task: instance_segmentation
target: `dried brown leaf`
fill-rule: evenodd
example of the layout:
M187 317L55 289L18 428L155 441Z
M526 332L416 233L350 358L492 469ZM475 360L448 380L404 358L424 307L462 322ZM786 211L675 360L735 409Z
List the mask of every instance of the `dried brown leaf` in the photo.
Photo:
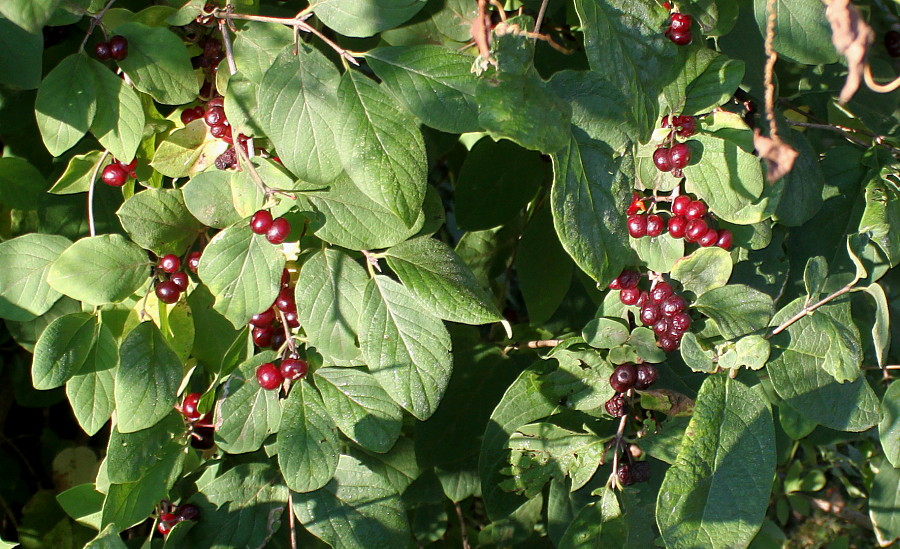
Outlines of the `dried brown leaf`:
M848 75L839 97L840 103L845 103L850 100L858 88L867 64L865 60L867 50L874 37L874 32L861 17L858 9L847 0L829 0L826 15L832 27L832 40L837 52L845 56L848 67Z
M767 168L767 179L769 183L773 183L780 179L790 172L798 155L797 151L780 139L772 139L762 135L759 129L754 130L754 145L760 157L766 162Z

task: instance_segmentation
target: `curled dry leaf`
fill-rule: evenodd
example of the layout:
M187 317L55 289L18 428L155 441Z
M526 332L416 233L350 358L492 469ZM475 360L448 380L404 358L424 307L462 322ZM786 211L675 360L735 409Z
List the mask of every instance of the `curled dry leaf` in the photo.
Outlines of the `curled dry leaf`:
M847 60L848 72L846 81L840 93L839 99L842 104L850 100L858 88L867 64L865 58L868 47L874 37L872 29L863 21L857 8L847 0L829 0L826 15L832 28L832 40L837 52L845 56Z
M772 184L790 172L798 155L797 151L779 138L773 139L762 135L759 129L754 130L754 145L760 157L766 162L767 168L767 180Z

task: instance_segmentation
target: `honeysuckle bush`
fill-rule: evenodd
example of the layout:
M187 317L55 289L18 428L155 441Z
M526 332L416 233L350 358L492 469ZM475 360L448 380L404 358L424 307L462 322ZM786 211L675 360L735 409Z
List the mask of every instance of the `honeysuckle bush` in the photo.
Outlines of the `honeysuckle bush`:
M898 293L900 214L896 94L878 86L896 75L897 3L806 0L506 0L189 1L9 0L0 3L0 205L0 316L5 319L2 468L2 537L28 547L651 547L887 546L900 536L900 385L893 383L892 305ZM611 283L626 269L641 273L640 289L669 284L687 303L691 325L669 353ZM626 210L667 213L679 193L707 206L709 227L734 235L730 245L705 247L671 236L629 237ZM610 374L628 363L652 364L659 377L650 388L623 391L624 416L612 418ZM262 348L247 322L273 305L285 285L297 312L278 315L288 338ZM267 391L256 382L256 368L289 356L310 364L306 376ZM154 289L168 278L156 265L167 253L177 255L190 279L175 304L162 303ZM291 233L277 246L250 228L250 217L261 209L290 222ZM682 173L657 170L653 151L686 142L691 156ZM198 114L217 96L229 123L226 140ZM691 15L690 44L676 45L670 13ZM127 57L110 59L96 46L116 35L127 39ZM108 167L138 161L122 186L105 185ZM639 462L650 481L634 483L619 469ZM197 520L168 521L188 504L200 510ZM181 406L188 393L200 394L196 420ZM694 117L695 132L671 127L675 117ZM863 57L839 43L859 34Z

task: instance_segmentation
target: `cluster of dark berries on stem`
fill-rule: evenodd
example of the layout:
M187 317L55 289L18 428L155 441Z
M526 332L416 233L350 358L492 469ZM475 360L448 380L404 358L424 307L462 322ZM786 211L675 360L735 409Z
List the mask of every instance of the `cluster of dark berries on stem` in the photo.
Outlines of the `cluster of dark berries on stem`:
M690 328L692 321L688 313L687 303L682 296L675 293L671 285L664 281L657 281L649 291L640 289L638 285L641 277L636 271L624 270L608 287L621 291L619 297L621 302L626 305L634 305L640 307L639 319L642 324L651 328L656 336L658 346L666 352L673 352L679 347L683 334Z
M727 250L732 246L733 234L727 229L716 229L708 215L708 209L704 202L692 199L686 195L678 195L671 199L670 216L667 221L658 213L645 213L651 209L644 203L648 200L653 200L652 208L655 212L660 205L668 202L667 198L659 201L652 197L644 197L635 192L628 210L627 226L630 236L637 238L658 236L667 230L673 238L684 238L687 242L696 243L703 247L717 246Z
M110 38L108 42L99 42L95 45L94 50L95 55L99 60L104 61L111 59L120 61L126 58L128 54L128 40L124 37L119 35L115 35Z
M652 157L655 167L661 172L671 172L674 177L683 177L683 168L689 164L691 159L691 151L687 143L679 143L674 140L676 136L684 138L692 136L696 131L696 118L692 116L686 116L674 115L670 117L666 115L662 120L661 127L672 129L667 140L667 144L660 145L654 152Z
M628 399L632 390L646 390L657 380L658 374L656 367L651 364L644 363L636 365L631 363L618 365L609 379L611 386L617 393L605 403L605 408L608 413L615 418L624 418L628 411ZM616 458L617 467L616 474L620 484L628 485L638 482L647 482L650 477L649 462L631 462L629 455L629 463L622 463ZM615 451L618 452L619 447L617 443Z
M271 348L278 351L286 341L285 331L279 317L283 317L284 321L289 329L295 328L299 326L293 288L289 271L285 269L282 274L281 287L278 296L272 306L264 311L252 316L249 322L251 329L251 336L254 343L258 348Z
M137 157L128 164L115 160L104 168L101 174L101 180L107 185L115 187L120 187L124 185L129 177L133 178L137 177L135 171L137 167Z
M291 228L290 223L282 217L274 218L268 210L258 210L251 218L250 228L256 234L265 235L267 240L271 243L277 245L282 243L286 239L290 232Z
M157 271L162 276L162 280L158 281L155 288L155 292L158 299L162 302L168 304L174 304L179 300L182 293L187 290L189 281L187 273L181 270L182 264L180 258L173 254L167 254L160 258L157 267ZM192 252L188 257L187 267L190 271L196 274L201 252Z
M196 521L200 519L200 508L193 504L182 504L171 511L160 514L156 529L164 536L168 535L174 526L179 522L187 520Z
M669 40L678 45L684 45L689 44L692 40L691 28L692 26L692 17L689 15L676 12L671 14L669 24L664 34Z
M175 408L182 414L189 427L189 432L191 436L191 446L201 450L208 450L214 446L214 426L212 422L212 413L201 414L199 410L199 405L202 394L193 392L187 394L180 405L176 404Z
M295 356L291 356L282 360L280 366L270 363L265 363L259 366L256 371L256 378L259 385L266 390L276 390L280 388L284 380L294 381L305 377L308 372L308 363L305 361Z

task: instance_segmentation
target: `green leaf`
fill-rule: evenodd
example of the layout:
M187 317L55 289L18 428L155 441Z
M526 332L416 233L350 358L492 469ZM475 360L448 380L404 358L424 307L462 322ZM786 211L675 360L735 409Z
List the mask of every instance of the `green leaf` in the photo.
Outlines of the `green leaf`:
M59 298L61 294L49 286L46 281L51 264L70 244L69 240L60 236L36 234L27 234L22 236L0 243L0 316L13 321L28 321L47 312Z
M215 138L209 133L203 120L195 120L183 128L172 131L157 147L150 165L164 176L175 178L188 177L199 173L214 165L215 159L227 150L229 145L223 141Z
M193 176L187 184L181 189L185 206L193 217L200 221L205 226L222 229L235 224L246 217L236 210L235 201L239 198L235 192L236 188L232 184L232 180L237 173L244 173L219 170L202 171ZM259 208L259 201L254 205Z
M218 371L229 351L238 340L246 342L246 333L236 329L228 320L214 309L214 298L205 285L199 285L188 296L186 301L190 308L191 315L194 321L195 332L194 343L191 353L198 361L210 371Z
M631 186L632 164L628 156L613 160L607 150L586 141L580 141L573 136L565 149L552 156L554 165L554 181L551 193L551 203L556 231L563 246L579 267L601 285L606 285L620 274L631 252L626 243L628 238L620 206L627 201L628 190Z
M114 523L118 531L127 529L146 520L160 501L168 495L168 488L172 483L173 473L177 473L170 462L156 462L140 481L122 484L111 484L104 502L101 518L101 528Z
M726 102L730 99L741 82L744 74L744 61L730 59L707 48L699 48L688 52L684 65L677 78L667 86L664 92L672 112L684 115L695 115L705 113Z
M327 183L339 175L342 170L338 144L338 122L340 114L337 104L337 91L341 76L331 62L315 48L301 47L295 56L289 47L284 50L266 72L257 90L258 114L260 123L288 169L302 180L322 184Z
M317 386L322 395L324 406L335 423L344 435L365 448L377 452L388 452L399 437L402 421L402 414L400 409L372 375L363 371L345 368L321 368L316 371Z
M738 284L734 284L707 291L691 306L712 319L723 337L730 339L765 328L769 323L774 313L774 307L771 297L746 285Z
M813 302L817 301L819 295L825 290L825 286L828 276L828 264L825 258L821 256L816 256L808 259L803 274L804 282L804 286L809 300Z
M323 0L314 5L314 13L325 25L343 35L355 37L364 37L371 36L379 32L396 27L408 20L425 6L426 0Z
M535 213L522 234L515 260L515 266L519 284L528 313L529 322L534 326L549 320L561 305L571 286L574 269L574 263L563 248L554 229L551 209L544 207Z
M93 72L97 97L97 112L91 124L91 131L105 148L117 159L126 162L134 158L143 136L145 116L141 101L136 92L104 65L91 59L88 68Z
M368 276L363 268L345 253L330 248L314 253L305 261L300 272L300 278L305 282L295 286L298 319L312 347L324 355L343 360L352 360L360 354L356 341L359 326L359 317Z
M105 495L95 490L96 486L94 482L89 482L74 486L56 495L56 500L67 514L78 522L99 530L102 506Z
M869 514L872 521L876 536L881 546L885 548L900 537L900 469L892 467L888 461L885 459L880 461L879 469L872 482L872 488L869 495Z
M782 57L809 65L820 65L834 63L839 59L832 43L832 32L822 4L814 0L776 0L774 7L776 15L775 35L773 47ZM765 35L767 20L766 0L754 0L753 5L755 17L761 34Z
M551 478L564 474L572 479L571 491L575 491L585 485L594 474L606 452L606 440L589 433L580 433L565 429L549 423L537 423L519 427L509 440L511 473L511 483L517 492L524 493L526 497L533 498Z
M697 403L674 465L668 469L657 499L657 509L666 510L657 514L657 523L667 547L672 549L695 547L728 548L748 545L762 524L768 504L776 462L775 449L775 433L771 411L760 387L748 387L739 380L717 375L706 378L698 395Z
M134 21L115 27L114 32L128 39L128 56L116 62L133 82L136 89L149 94L160 103L168 105L179 105L194 101L197 97L200 86L192 68L189 54L181 39L167 27L150 27Z
M624 343L629 339L630 333L628 326L619 319L609 318L597 318L591 320L585 325L582 336L587 344L598 349L609 349L615 347Z
M204 227L191 215L185 204L182 192L176 189L148 189L134 195L123 203L116 213L125 229L134 242L147 249L151 250L159 256L170 254L183 255Z
M421 311L420 303L407 288L384 276L377 276L367 286L364 298L360 330L360 343L363 357L375 377L395 402L421 420L425 420L434 413L446 389L452 370L452 363L450 338L441 320Z
M71 157L65 171L49 190L48 192L59 195L80 193L89 191L91 180L90 178L101 157L101 151L92 151L83 155L76 155ZM100 173L98 170L98 177Z
M469 231L488 229L505 224L521 211L535 196L547 174L546 166L538 153L525 150L509 140L496 141L484 137L474 145L466 156L456 181L454 199L456 217L460 228ZM501 195L504 200L496 200Z
M426 125L448 133L464 133L478 130L478 106L475 101L476 77L471 73L472 61L471 56L441 46L421 45L377 48L366 53L366 60L384 84L403 104L411 112Z
M333 479L324 487L313 492L293 495L293 511L302 525L314 535L336 549L361 549L375 547L405 547L411 538L405 512L395 489L382 477L374 473L355 458L342 454Z
M97 338L84 363L77 373L66 382L66 394L77 421L86 434L93 436L106 424L115 408L114 387L118 354L118 343L110 330L105 324L100 324Z
M0 12L5 17L20 27L31 33L40 33L43 27L50 19L60 1L61 0L6 0L0 6Z
M716 247L700 248L689 255L677 261L671 271L671 276L682 284L685 290L693 292L696 296L701 296L711 290L725 286L731 276L733 265L730 253L723 249Z
M499 72L482 78L478 83L476 94L479 110L478 121L495 141L505 137L527 149L540 151L547 154L554 153L565 147L570 134L568 130L572 115L571 107L537 76Z
M398 493L402 493L418 478L422 471L418 463L418 457L415 450L415 444L409 438L401 437L387 453L376 453L363 450L353 450L351 456L361 460L364 465L377 475L385 478Z
M110 524L100 532L97 535L94 539L84 546L84 549L127 549L127 546L119 534L115 526L115 525Z
M263 235L254 234L247 225L222 230L212 239L202 255L199 268L199 276L216 298L215 309L222 314L237 328L244 326L252 316L270 307L277 296L280 285L280 276L285 264L285 258L278 247L271 245Z
M702 346L693 332L685 333L680 346L680 350L681 358L689 368L696 372L712 373L716 370L716 366L713 360L715 354L711 349L706 349Z
M733 345L733 349L720 355L719 360L719 365L725 368L736 368L741 366L745 366L753 370L758 370L765 366L771 352L770 345L767 339L759 335L749 335L741 338Z
M61 386L79 371L89 356L97 336L98 324L96 316L88 313L74 313L57 318L46 328L35 346L32 368L32 382L35 389L46 390Z
M36 119L44 144L51 155L58 156L76 144L88 131L95 116L97 105L96 88L92 71L90 65L91 61L86 55L72 54L61 61L41 82L35 102Z
M338 463L341 446L337 427L326 409L318 392L308 381L302 380L293 384L290 393L284 403L281 425L277 435L278 451L278 463L287 485L292 490L303 493L316 490L326 485L332 478Z
M183 367L177 355L168 345L156 325L151 322L143 322L129 333L122 342L119 351L119 364L115 381L115 398L119 431L128 433L151 427L169 414L176 402L176 396L183 373Z
M885 393L882 402L882 418L878 426L879 436L886 458L894 465L900 464L900 383L891 383Z
M900 263L900 196L894 186L881 179L876 178L869 182L865 190L866 206L858 228L860 233L869 233L870 237L882 250L887 256L892 266Z
M338 178L331 182L328 191L308 194L305 200L324 217L324 225L315 230L316 237L335 245L355 250L386 248L403 241L419 232L425 222L425 216L421 211L415 224L410 227L396 215L364 194L346 174L341 174Z
M289 27L262 22L246 21L236 36L233 43L233 52L235 63L239 71L249 82L260 84L266 72L276 59L280 51L293 43L293 33Z
M388 264L404 284L405 288L435 316L450 321L469 324L484 324L501 320L501 316L488 293L482 288L469 268L454 251L441 241L428 237L420 237L398 244L385 252Z
M41 204L41 198L48 185L44 177L33 165L23 159L10 157L0 158L0 202L13 208L25 210L36 210Z
M685 243L683 239L675 238L668 234L663 234L657 237L644 237L636 239L629 236L629 244L637 253L639 259L645 263L647 269L657 272L670 272L676 262L684 256L684 249Z
M184 453L187 440L182 436L185 432L185 424L182 416L177 413L169 413L163 420L154 425L136 432L123 433L116 427L111 432L105 461L110 482L120 484L139 481L150 473L152 468L165 463L170 468L174 468Z
M773 219L784 225L791 226L799 226L808 221L822 208L823 202L822 190L825 186L825 178L819 163L819 155L804 134L796 131L790 131L789 143L799 154L792 169L783 179L784 190L774 214Z
M25 89L34 89L39 87L41 80L42 70L43 38L40 32L31 33L26 31L7 19L0 18L0 84ZM0 11L4 10L0 6Z
M219 397L217 415L221 420L215 431L216 442L221 449L231 454L253 452L261 448L265 440L269 435L277 432L282 418L282 410L278 391L264 390L256 380L255 371L263 363L275 361L277 356L274 352L266 351L243 361L222 385Z
M569 524L558 544L559 549L574 549L587 548L599 542L604 521L601 505L595 503L591 503L583 507L572 520Z
M343 166L347 173L364 194L397 216L409 227L413 226L420 214L424 198L427 175L427 167L424 142L415 119L409 114L397 107L392 98L375 82L358 71L350 70L342 77L338 90L338 107L344 119L337 140Z
M47 282L55 290L72 298L95 305L121 301L133 294L148 280L150 263L146 252L137 245L118 234L111 234L84 238L74 243L63 252L51 266L47 276Z

